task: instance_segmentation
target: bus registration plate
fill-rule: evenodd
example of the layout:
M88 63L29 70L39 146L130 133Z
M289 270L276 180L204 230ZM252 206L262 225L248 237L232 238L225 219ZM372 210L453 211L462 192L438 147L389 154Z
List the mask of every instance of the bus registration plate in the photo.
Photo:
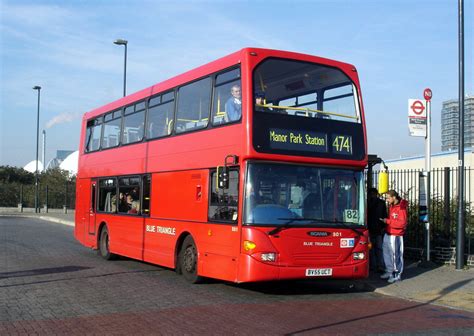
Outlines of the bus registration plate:
M332 269L330 268L325 268L323 269L306 269L306 276L331 276L332 274Z

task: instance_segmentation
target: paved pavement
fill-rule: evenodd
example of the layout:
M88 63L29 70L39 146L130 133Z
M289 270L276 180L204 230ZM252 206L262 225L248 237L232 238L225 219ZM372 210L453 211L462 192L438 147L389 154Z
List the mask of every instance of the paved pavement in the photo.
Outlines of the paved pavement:
M450 307L460 308L474 312L474 269L455 270L455 266L448 266L432 264L425 265L421 263L408 260L403 277L403 281L392 284L380 279L376 273L370 275L369 279L364 280L365 284L373 289L375 292L390 296L412 300L420 302L429 303ZM29 217L35 217L45 220L66 225L74 226L74 210L69 210L67 214L60 212L54 212L37 214L29 212L21 214L22 216ZM18 213L11 211L0 212L0 216L5 215L18 216Z
M37 218L48 221L62 224L72 226L74 226L74 221L75 211L68 209L66 214L63 209L49 209L47 213L42 209L40 213L35 213L33 208L25 208L24 212L20 212L13 208L4 208L0 207L0 216L11 217L26 217Z
M402 282L390 285L374 276L363 282L353 283L346 281L307 281L236 285L214 281L201 285L190 286L171 270L123 258L113 262L105 262L93 252L77 243L72 236L72 227L34 219L0 217L0 335L31 334L214 334L353 334L389 334L472 335L474 331L474 317L472 305L472 271L455 272L450 266L423 269L415 264L409 266ZM464 310L451 309L433 305L432 303L459 307ZM48 215L48 217L67 222L63 215ZM460 297L471 296L463 301ZM69 215L70 225L73 217Z

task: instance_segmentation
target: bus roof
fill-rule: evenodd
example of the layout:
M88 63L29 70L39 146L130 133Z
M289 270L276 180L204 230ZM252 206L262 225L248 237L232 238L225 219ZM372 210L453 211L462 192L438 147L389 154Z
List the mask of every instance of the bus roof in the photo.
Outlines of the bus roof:
M228 55L178 75L126 96L85 113L83 119L87 120L105 113L144 99L158 93L167 91L176 87L195 80L222 69L241 63L242 59L252 53L258 54L260 53L267 54L268 56L303 60L330 65L346 70L349 75L351 71L356 71L354 65L321 57L300 53L280 50L248 47Z

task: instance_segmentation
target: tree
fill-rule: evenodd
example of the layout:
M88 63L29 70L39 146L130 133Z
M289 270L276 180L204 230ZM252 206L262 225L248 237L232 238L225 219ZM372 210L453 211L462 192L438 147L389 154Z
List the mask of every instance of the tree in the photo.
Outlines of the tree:
M0 182L5 184L9 183L30 184L34 183L34 174L29 172L22 168L14 167L6 165L8 166L0 166Z

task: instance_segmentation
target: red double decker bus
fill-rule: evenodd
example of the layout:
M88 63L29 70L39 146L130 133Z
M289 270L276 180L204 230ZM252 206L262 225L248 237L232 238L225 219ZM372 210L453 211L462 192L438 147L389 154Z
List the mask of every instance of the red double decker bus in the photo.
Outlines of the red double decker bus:
M353 65L304 54L266 49L246 48L232 54L86 113L82 124L77 189L75 237L85 246L95 249L107 260L120 255L172 268L192 283L206 277L236 282L310 278L362 278L367 276L369 239L365 219L365 195L363 171L367 163L366 135L362 100L357 71Z

